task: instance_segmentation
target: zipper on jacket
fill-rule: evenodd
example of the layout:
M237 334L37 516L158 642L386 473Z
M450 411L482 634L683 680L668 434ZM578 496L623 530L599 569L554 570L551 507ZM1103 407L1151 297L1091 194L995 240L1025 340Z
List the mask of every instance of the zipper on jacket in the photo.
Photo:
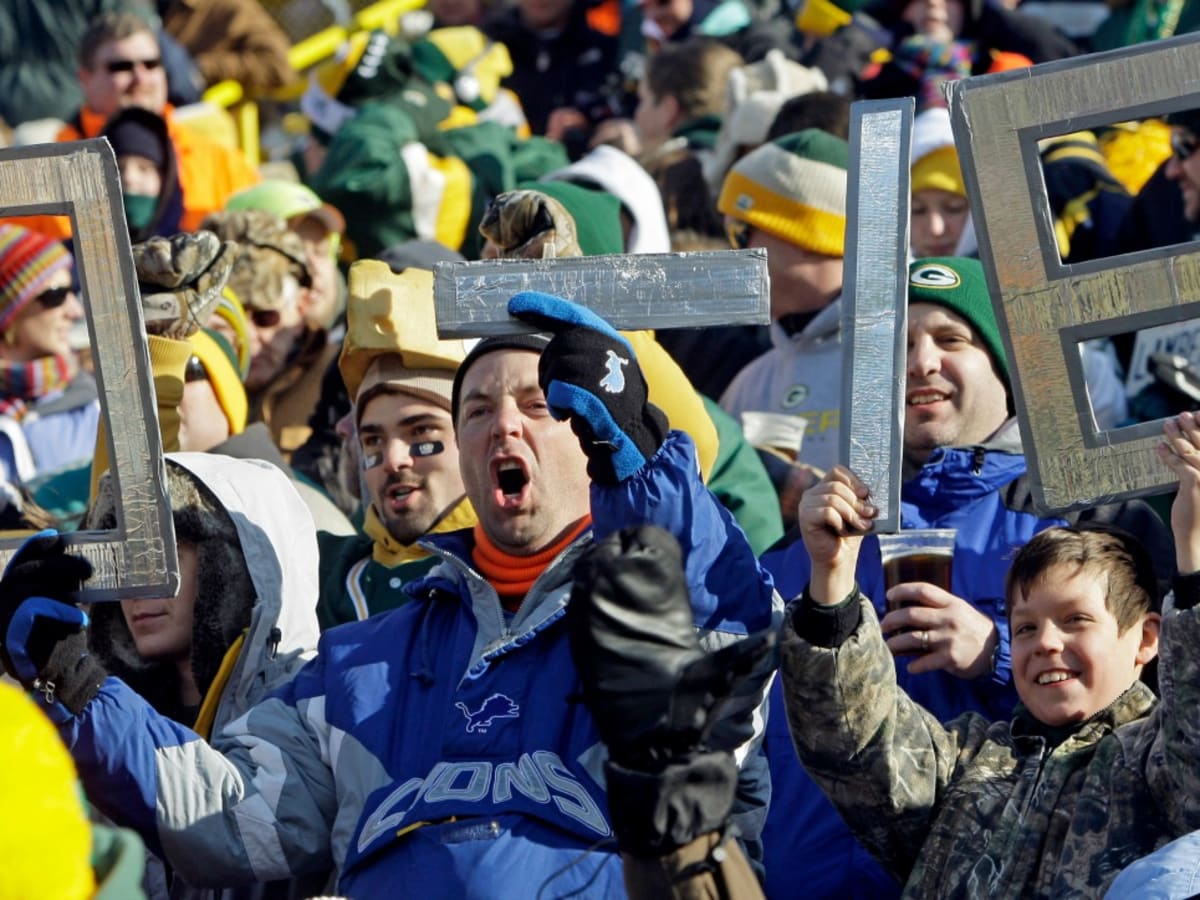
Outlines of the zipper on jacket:
M972 474L979 477L982 473L986 457L986 449L982 446L976 446L973 450L973 459Z
M280 627L276 626L270 630L267 640L268 658L272 660L276 658L279 646L282 640L282 633Z

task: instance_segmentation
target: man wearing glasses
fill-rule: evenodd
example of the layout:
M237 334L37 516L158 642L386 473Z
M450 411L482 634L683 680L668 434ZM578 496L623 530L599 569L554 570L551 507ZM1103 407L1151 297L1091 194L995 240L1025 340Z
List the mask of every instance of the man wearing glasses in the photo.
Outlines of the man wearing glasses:
M804 467L775 467L771 474L781 495L784 517L795 514L796 505L789 493L808 483L796 476L811 475L809 467L824 471L836 462L841 391L840 297L842 284L848 146L844 140L817 129L806 129L763 145L738 161L725 178L718 204L734 247L764 248L768 254L772 348L741 370L720 398L720 405L735 418L752 411L804 418L805 424L798 460Z
M1200 156L1196 152L1200 147L1200 110L1190 110L1170 115L1169 120L1172 127L1171 140L1172 155L1165 165L1165 177L1177 183L1182 198L1184 216L1194 229L1200 222Z
M167 102L167 81L157 37L148 22L132 12L105 13L93 19L80 42L78 75L84 95L84 105L57 135L58 142L98 137L109 118L126 107L138 106L164 117L177 161L185 208L179 226L186 231L195 231L207 214L222 208L230 195L259 181L259 173L237 149L223 145L175 120L173 107ZM37 217L36 229L60 238L68 234L69 222L64 218Z

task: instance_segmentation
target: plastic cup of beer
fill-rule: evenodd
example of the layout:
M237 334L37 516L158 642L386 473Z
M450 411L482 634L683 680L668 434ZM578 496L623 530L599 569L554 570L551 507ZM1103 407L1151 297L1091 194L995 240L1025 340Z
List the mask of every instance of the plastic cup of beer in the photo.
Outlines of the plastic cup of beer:
M910 529L891 534L877 535L884 572L885 588L889 590L898 584L913 582L927 582L947 591L951 591L952 563L956 533L956 529Z

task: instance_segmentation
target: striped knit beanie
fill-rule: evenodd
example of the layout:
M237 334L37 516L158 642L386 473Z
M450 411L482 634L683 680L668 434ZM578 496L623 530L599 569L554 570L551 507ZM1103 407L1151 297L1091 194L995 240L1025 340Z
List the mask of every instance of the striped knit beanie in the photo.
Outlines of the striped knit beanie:
M844 140L821 130L812 128L777 139L754 150L735 164L725 179L718 203L720 212L809 251L832 257L842 257L844 253L848 146Z
M228 421L230 434L235 435L244 432L248 415L248 402L236 352L226 338L218 332L210 329L201 329L190 338L193 355L199 359L217 401Z
M908 303L928 303L943 307L965 319L983 341L1006 385L1010 385L1009 366L982 265L978 259L960 257L931 257L915 260L910 266Z
M948 110L941 106L925 110L916 116L913 125L911 181L912 193L925 189L937 189L967 197L966 185L962 174L950 122Z
M19 313L42 292L52 276L61 270L68 270L72 264L71 256L61 243L19 226L0 225L0 333L8 328Z

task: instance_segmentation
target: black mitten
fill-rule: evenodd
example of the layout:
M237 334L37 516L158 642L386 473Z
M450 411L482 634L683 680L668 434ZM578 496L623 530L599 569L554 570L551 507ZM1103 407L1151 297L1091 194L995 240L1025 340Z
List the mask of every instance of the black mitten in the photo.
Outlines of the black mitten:
M728 747L712 747L708 739L725 703L745 678L760 670L773 649L773 634L768 632L707 655L699 646L677 541L664 530L647 526L618 532L597 545L577 563L567 619L572 652L581 677L584 699L611 754L608 768L610 813L623 849L644 855L666 852L723 825L733 801L738 776Z

